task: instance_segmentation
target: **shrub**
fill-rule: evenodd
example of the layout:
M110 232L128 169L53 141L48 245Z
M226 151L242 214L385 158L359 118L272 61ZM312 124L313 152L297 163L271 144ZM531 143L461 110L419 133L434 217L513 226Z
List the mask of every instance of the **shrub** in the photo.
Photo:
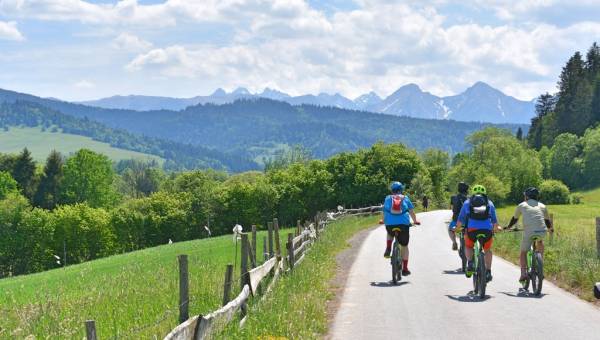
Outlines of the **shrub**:
M568 204L570 200L570 192L568 187L562 182L558 180L544 180L540 186L540 191L541 199L544 203L549 204Z
M582 204L583 202L582 203L583 196L578 194L572 194L570 200L571 204Z

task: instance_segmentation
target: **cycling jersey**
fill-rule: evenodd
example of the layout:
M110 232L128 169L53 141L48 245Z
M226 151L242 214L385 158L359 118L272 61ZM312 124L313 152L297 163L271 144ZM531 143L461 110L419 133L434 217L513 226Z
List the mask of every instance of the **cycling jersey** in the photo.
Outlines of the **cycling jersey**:
M517 219L522 215L523 217L523 226L525 231L536 232L541 232L546 230L545 220L550 220L549 215L545 205L542 203L532 199L526 201L521 203L517 206L514 214L514 218Z
M392 202L392 195L388 195L385 199L383 207L384 217L384 225L410 225L411 223L409 214L409 210L415 209L413 204L407 195L405 195L402 204L402 211L405 213L399 214L394 214L391 212Z
M470 199L465 201L461 209L460 213L458 217L458 221L459 221L470 230L480 229L491 230L493 229L493 225L498 223L496 215L495 207L492 201L488 199L489 213L489 218L483 220L469 219L470 209Z

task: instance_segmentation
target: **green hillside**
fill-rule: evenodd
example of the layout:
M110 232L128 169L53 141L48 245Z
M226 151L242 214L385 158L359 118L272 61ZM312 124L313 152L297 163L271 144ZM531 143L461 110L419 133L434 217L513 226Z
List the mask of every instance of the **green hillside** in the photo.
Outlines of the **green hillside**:
M126 159L151 160L155 160L162 164L165 160L157 156L113 147L106 143L95 141L91 138L78 135L63 133L60 130L56 132L51 132L52 128L44 131L40 128L20 127L11 127L7 130L0 130L0 153L17 153L26 147L30 150L34 159L39 162L43 162L51 151L54 149L65 155L75 152L80 149L85 148L104 154L114 161Z

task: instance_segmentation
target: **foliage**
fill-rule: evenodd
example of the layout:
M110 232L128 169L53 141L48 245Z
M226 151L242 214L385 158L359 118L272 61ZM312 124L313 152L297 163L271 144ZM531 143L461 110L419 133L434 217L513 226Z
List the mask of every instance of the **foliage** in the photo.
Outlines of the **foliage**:
M4 171L0 171L0 200L6 198L9 194L14 193L18 191L17 183L8 172Z
M570 187L574 188L578 186L581 182L582 164L579 157L582 148L579 139L575 134L565 133L558 136L557 137L552 148L551 164L550 171L552 178L561 180Z
M60 201L60 189L62 184L63 174L63 167L64 163L62 155L56 151L52 151L48 157L33 201L36 206L48 209L54 209Z
M110 160L105 156L86 149L80 149L73 157L69 158L64 166L64 173L62 189L62 202L69 204L80 203L87 203L92 207L108 207L114 205L116 201L116 194L113 187L114 174Z
M34 195L36 184L36 167L34 162L28 149L24 148L22 152L15 158L12 170L12 176L16 181L21 191L27 198L31 199Z
M556 180L544 180L541 184L539 189L541 197L540 198L544 203L549 204L566 204L570 203L570 192L568 188L565 184L560 181Z

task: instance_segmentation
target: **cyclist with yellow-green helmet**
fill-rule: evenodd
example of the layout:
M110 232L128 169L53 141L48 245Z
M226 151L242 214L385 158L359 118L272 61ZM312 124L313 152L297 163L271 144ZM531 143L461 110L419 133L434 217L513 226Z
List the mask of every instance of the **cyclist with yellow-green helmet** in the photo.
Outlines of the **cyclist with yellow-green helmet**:
M485 264L487 269L486 278L488 282L492 280L491 267L493 257L491 248L493 241L493 232L501 230L497 220L495 207L492 201L488 198L486 188L481 185L475 185L472 189L472 195L469 199L465 201L458 217L456 231L460 232L464 226L468 229L465 235L465 254L467 258L467 265L466 276L471 277L474 269L473 264L474 243L476 239L477 235L484 234L484 238L480 240L485 251Z

